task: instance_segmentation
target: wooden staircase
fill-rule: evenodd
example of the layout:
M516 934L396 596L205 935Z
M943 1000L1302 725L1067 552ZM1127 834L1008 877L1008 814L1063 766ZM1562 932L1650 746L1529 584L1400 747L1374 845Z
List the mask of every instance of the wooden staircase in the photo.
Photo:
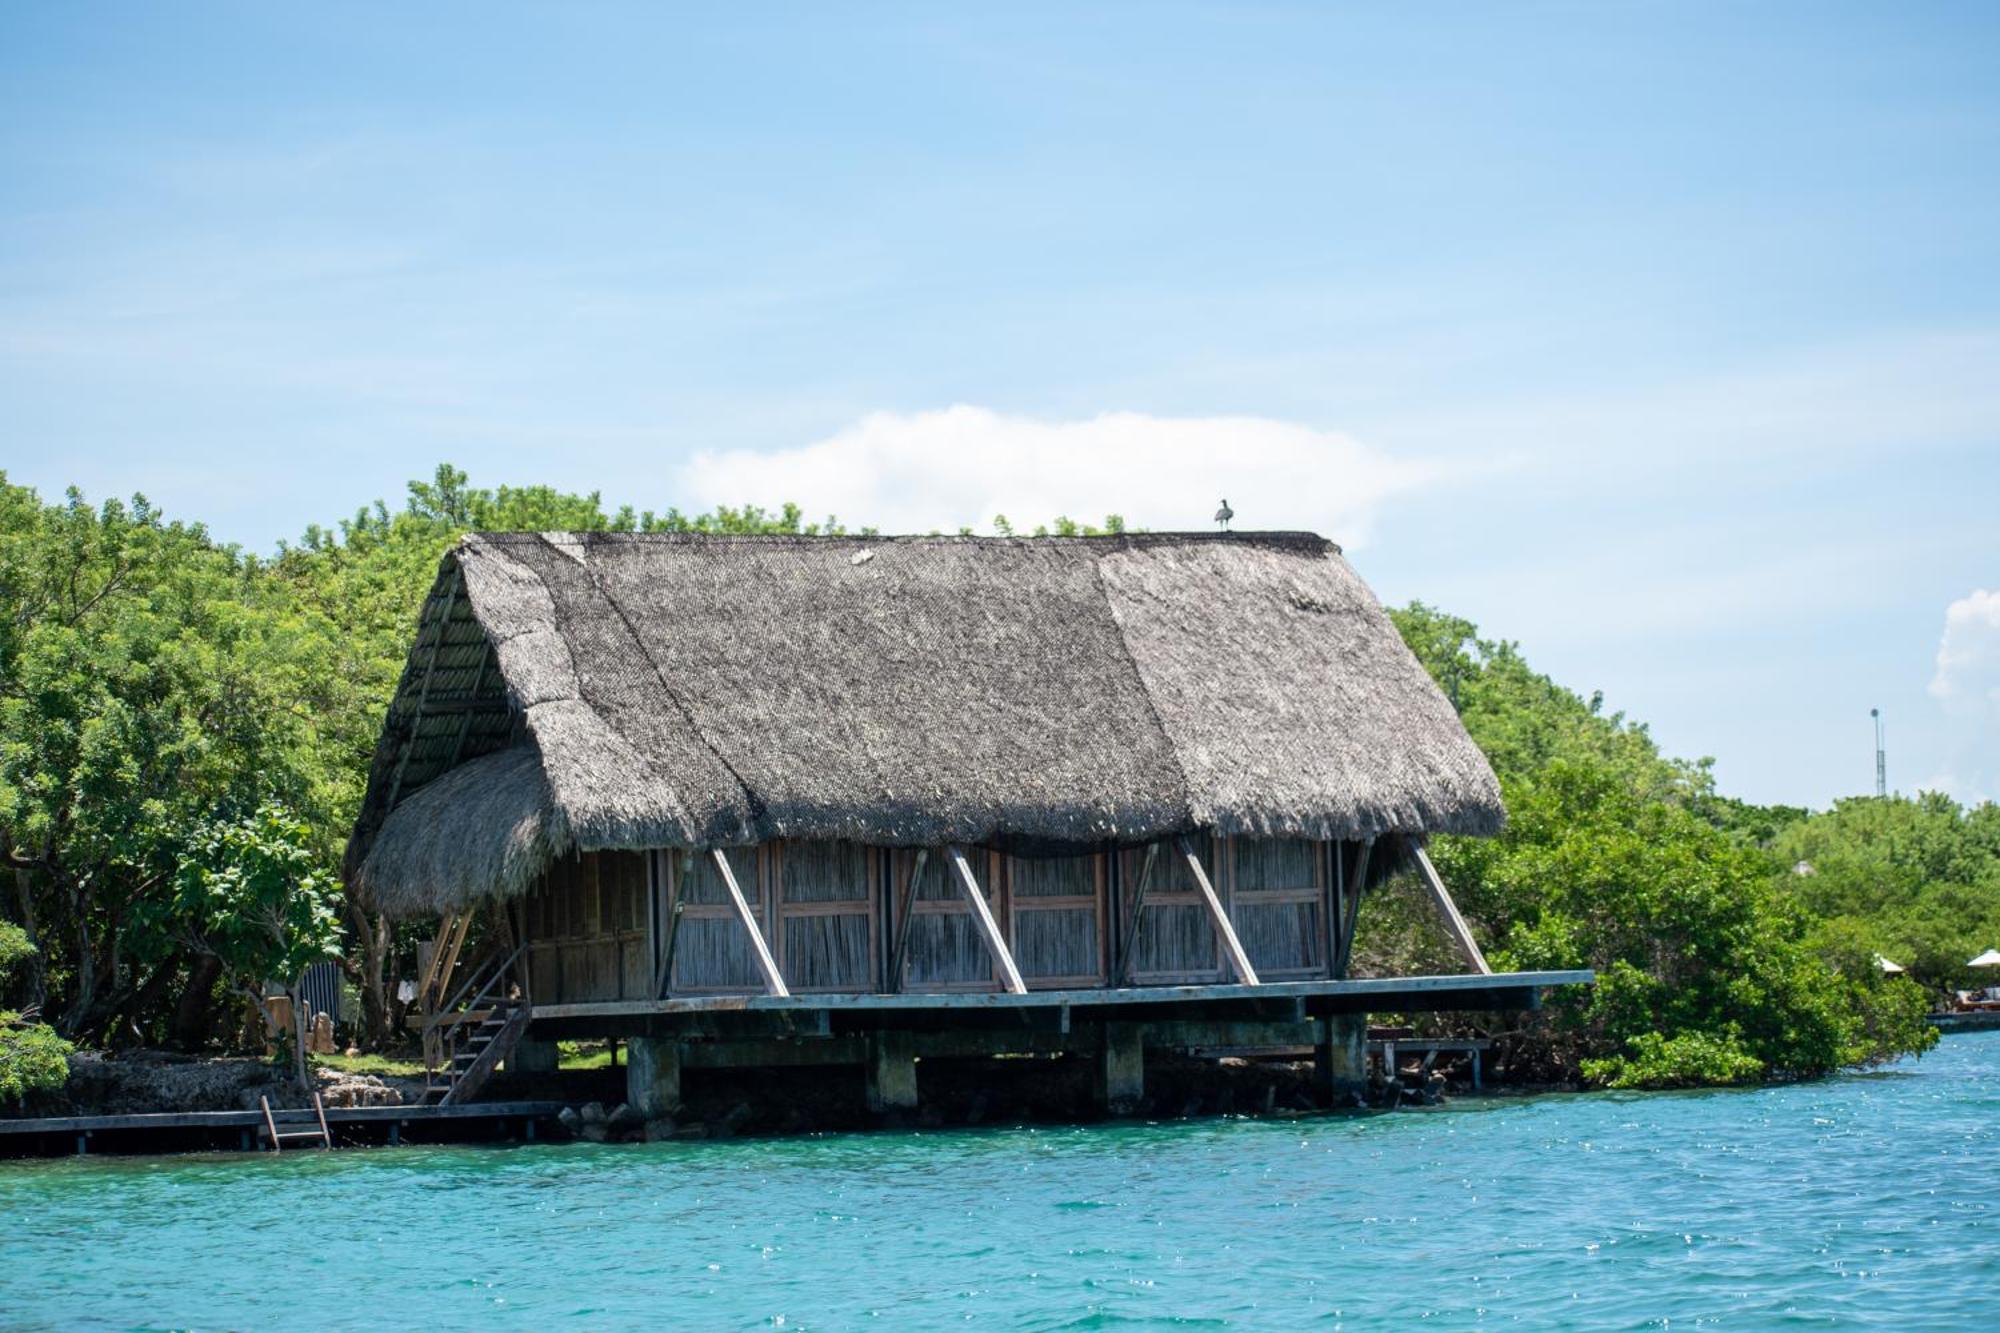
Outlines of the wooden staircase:
M532 1014L527 998L511 993L510 978L522 951L517 948L514 953L477 971L448 1003L426 1017L423 1041L428 1076L422 1100L429 1105L457 1104L471 1100L499 1066L517 1047Z

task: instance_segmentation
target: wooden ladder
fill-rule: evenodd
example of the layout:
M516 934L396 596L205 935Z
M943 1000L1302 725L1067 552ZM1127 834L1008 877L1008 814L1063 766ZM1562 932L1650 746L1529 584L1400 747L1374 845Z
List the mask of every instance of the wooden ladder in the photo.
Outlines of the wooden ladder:
M263 1129L267 1148L274 1153L281 1152L283 1143L314 1140L323 1151L333 1147L330 1133L321 1096L316 1090L312 1096L316 1127L312 1123L288 1119L285 1124L305 1124L307 1128L282 1130L267 1097L259 1096L265 1123ZM300 1112L287 1112L286 1115L296 1115Z

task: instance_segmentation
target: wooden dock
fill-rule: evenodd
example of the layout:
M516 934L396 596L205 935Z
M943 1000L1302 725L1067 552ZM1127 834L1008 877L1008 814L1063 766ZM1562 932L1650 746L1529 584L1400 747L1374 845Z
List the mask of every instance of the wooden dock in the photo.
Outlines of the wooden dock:
M201 1150L261 1151L266 1118L263 1109L236 1111L125 1114L0 1120L0 1156L80 1155L92 1152L148 1153ZM328 1108L324 1115L335 1146L472 1141L534 1141L538 1129L552 1125L563 1104L535 1101L433 1106L412 1105Z
M678 1034L723 1035L718 1029L741 1028L746 1035L796 1036L902 1027L977 1026L981 1014L1001 1026L1069 1031L1072 1022L1244 1019L1300 1020L1333 1014L1537 1009L1547 988L1594 982L1590 969L1283 982L1132 986L1119 988L907 993L736 994L533 1005L531 1031L536 1038Z

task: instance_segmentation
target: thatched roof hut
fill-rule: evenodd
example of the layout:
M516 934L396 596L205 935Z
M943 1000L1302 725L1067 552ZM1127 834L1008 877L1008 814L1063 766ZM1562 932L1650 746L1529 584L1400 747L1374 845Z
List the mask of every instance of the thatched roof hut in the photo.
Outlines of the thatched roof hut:
M347 865L373 900L395 916L434 914L523 891L560 852L752 845L774 839L839 839L884 846L982 845L1029 852L1147 841L1198 829L1231 836L1356 840L1394 833L1493 833L1504 817L1493 772L1337 546L1312 534L1155 534L1095 538L769 537L556 533L468 535L444 559L379 745Z

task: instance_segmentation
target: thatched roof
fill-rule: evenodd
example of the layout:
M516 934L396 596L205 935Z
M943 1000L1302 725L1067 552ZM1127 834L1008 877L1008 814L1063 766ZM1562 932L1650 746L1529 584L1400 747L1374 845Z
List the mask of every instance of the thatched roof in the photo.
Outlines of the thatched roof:
M1227 834L1353 838L1393 832L1494 832L1504 818L1495 779L1453 712L1335 545L1310 534L1172 534L1070 539L718 537L586 533L470 535L446 557L385 730L349 855L350 868L385 909L411 915L520 889L559 850L750 844L772 838L849 838L884 844L1070 845L1137 841L1205 826Z

